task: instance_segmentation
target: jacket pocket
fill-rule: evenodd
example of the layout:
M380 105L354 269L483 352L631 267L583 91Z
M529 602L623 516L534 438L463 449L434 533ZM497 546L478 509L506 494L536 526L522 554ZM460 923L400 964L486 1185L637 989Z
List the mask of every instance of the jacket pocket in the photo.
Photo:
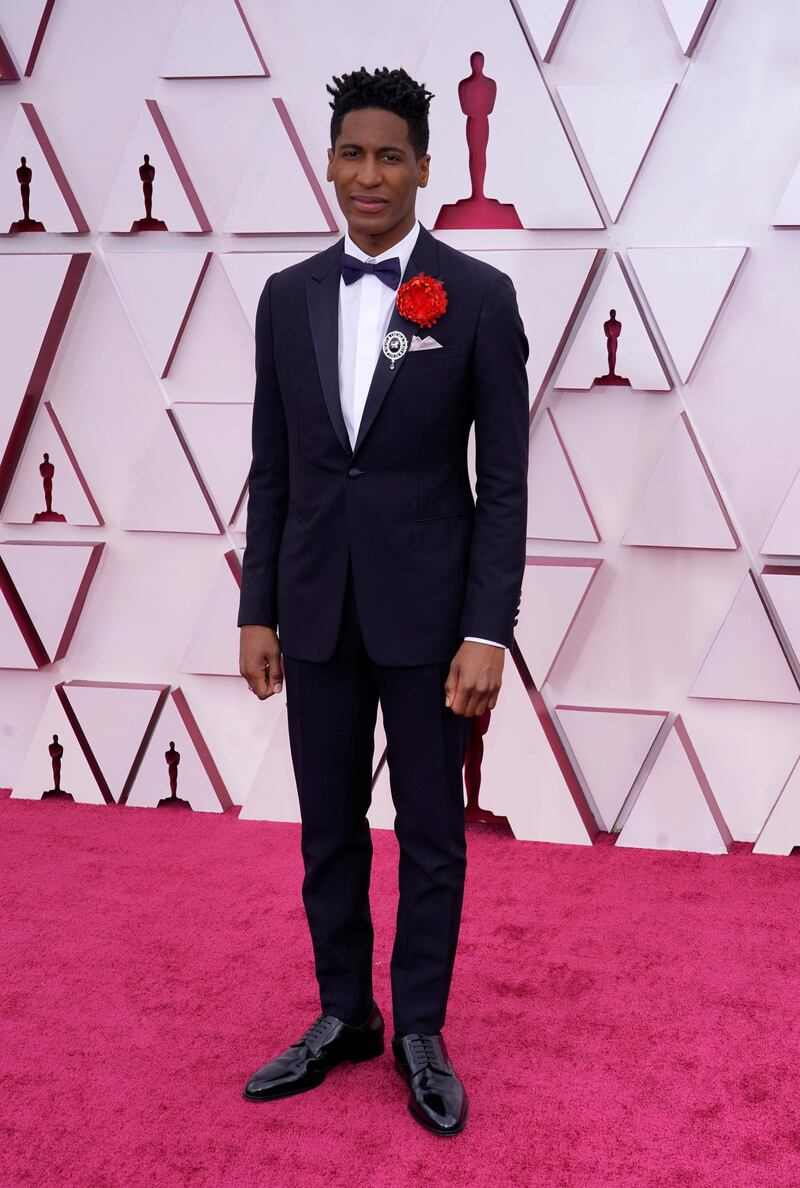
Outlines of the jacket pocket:
M467 350L462 347L449 347L444 345L438 348L432 348L421 350L407 351L403 362L409 362L415 359L420 360L424 359L426 363L452 361L463 361Z
M470 513L469 509L457 512L442 513L435 515L413 519L409 523L416 524L430 523L444 520L453 520L467 517Z

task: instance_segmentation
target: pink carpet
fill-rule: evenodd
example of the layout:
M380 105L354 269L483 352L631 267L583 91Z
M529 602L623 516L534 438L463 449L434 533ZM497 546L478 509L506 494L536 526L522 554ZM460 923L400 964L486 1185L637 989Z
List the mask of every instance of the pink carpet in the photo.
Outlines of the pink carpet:
M800 968L800 869L797 859L754 856L745 845L728 857L526 843L470 830L465 913L445 1036L471 1099L471 1116L463 1135L449 1140L426 1134L405 1111L406 1089L386 1056L361 1066L340 1066L317 1090L276 1103L248 1103L239 1095L246 1077L311 1023L318 1003L300 890L299 827L202 814L11 800L0 796L2 948L0 1035L0 1184L107 1186L400 1186L411 1185L612 1186L723 1185L727 1188L800 1185L798 972ZM389 832L375 837L376 995L390 1020L388 966L395 901L396 842Z

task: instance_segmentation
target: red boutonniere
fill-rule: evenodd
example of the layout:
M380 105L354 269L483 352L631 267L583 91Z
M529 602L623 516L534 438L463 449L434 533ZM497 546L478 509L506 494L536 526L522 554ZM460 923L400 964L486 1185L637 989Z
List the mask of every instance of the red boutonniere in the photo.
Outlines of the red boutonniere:
M441 281L434 277L420 272L399 287L396 296L396 306L401 316L423 327L431 327L447 309L447 293Z

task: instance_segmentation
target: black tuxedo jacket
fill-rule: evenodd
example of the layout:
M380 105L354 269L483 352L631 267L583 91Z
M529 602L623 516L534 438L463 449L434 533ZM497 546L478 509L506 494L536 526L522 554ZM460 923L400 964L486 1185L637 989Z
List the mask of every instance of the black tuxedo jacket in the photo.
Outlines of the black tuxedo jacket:
M237 625L262 624L277 628L283 652L309 662L329 659L336 642L350 553L359 619L367 651L374 662L394 666L449 661L467 634L511 645L518 612L526 552L529 399L525 366L529 350L512 282L505 273L442 242L421 225L402 282L422 271L441 279L448 296L447 310L431 328L421 328L392 309L389 328L436 337L442 348L407 352L392 366L384 353L379 354L353 450L348 439L341 408L338 375L339 264L345 237L312 257L269 276L258 302L255 339L256 372L245 548ZM471 423L475 424L476 502L470 485L467 449Z

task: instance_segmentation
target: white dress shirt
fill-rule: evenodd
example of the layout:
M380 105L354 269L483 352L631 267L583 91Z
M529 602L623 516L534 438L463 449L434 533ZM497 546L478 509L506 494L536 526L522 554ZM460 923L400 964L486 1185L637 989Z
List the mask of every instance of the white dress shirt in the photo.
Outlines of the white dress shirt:
M396 297L396 291L374 274L367 273L348 285L340 276L338 355L341 407L350 443L354 446L369 387L382 347ZM369 256L345 233L343 251L363 261L378 262L395 256L399 258L401 278L404 273L419 232L420 221L416 220L410 231L398 242L377 256ZM500 648L506 645L476 637L464 637L470 640L492 644Z

